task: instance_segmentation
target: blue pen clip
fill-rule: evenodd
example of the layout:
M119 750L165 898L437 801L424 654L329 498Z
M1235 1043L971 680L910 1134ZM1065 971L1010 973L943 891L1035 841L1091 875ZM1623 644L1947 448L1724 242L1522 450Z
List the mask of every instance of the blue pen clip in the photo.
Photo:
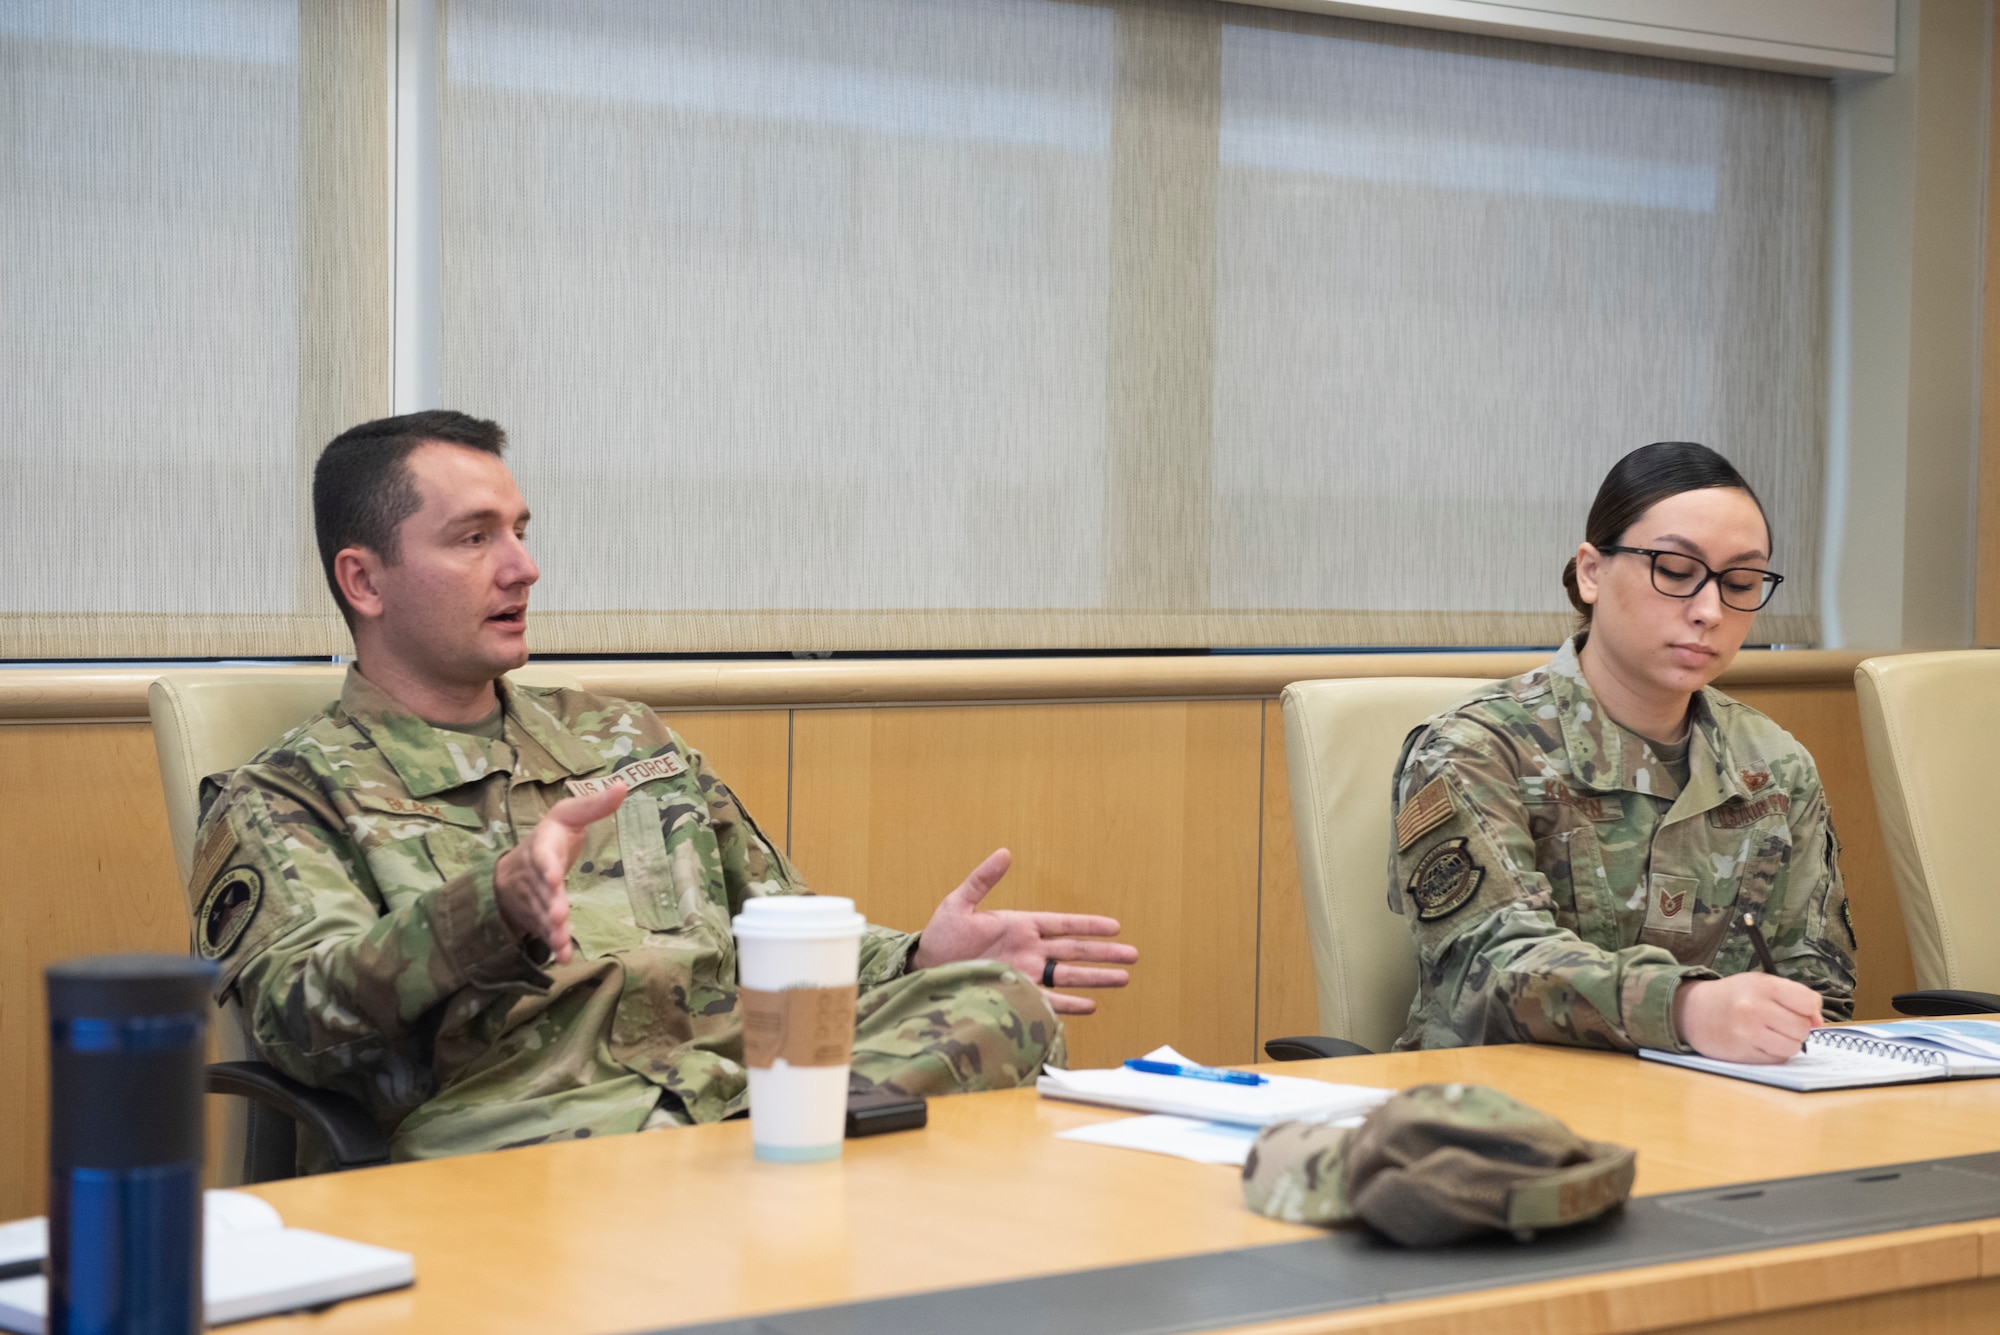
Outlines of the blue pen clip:
M1125 1068L1148 1073L1197 1079L1220 1083L1249 1086L1260 1086L1267 1083L1267 1077L1258 1074L1196 1065L1187 1065L1143 1059L1127 1059L1123 1064Z

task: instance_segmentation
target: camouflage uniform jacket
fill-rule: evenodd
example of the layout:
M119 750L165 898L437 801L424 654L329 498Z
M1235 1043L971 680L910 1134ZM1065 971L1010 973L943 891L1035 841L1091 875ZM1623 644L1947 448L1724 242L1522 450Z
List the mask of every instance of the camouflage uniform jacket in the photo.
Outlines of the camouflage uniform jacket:
M1822 993L1826 1020L1851 1018L1855 945L1825 797L1811 755L1767 717L1711 688L1694 696L1685 789L1643 741L1610 721L1582 677L1579 636L1543 668L1490 685L1411 732L1398 767L1389 905L1407 918L1418 950L1419 988L1399 1049L1524 1041L1687 1051L1672 1022L1672 1000L1682 980L1714 978L1758 967L1740 915L1754 909L1781 973Z
M748 896L808 893L791 866L702 759L644 706L576 691L500 685L505 721L498 741L432 728L350 668L340 700L229 777L205 813L192 877L197 951L221 964L220 989L241 1002L262 1055L298 1080L353 1095L392 1131L399 1158L491 1149L514 1141L638 1129L670 1091L692 1121L718 1120L747 1106L731 920ZM498 915L493 866L560 800L616 774L631 786L618 815L595 823L567 883L574 954L570 965L554 965L539 941L524 946ZM902 975L915 937L871 927L862 944L862 986Z

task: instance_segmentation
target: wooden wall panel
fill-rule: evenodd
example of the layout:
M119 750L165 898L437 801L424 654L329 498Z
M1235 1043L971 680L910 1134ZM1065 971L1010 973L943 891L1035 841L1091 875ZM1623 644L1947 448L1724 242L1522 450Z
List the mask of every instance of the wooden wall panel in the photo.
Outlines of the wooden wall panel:
M1890 999L1897 992L1916 989L1916 979L1898 899L1879 824L1862 741L1856 695L1850 684L1816 684L1740 687L1731 694L1767 714L1796 737L1816 759L1841 847L1841 867L1859 946L1857 958L1856 1018L1864 1020L1894 1017Z
M47 1029L43 969L50 963L85 954L130 951L186 952L188 945L186 914L176 876L150 730L144 723L0 726L0 846L7 860L0 884L0 1220L38 1213L44 1209L47 1141Z
M2000 1278L1983 1279L1849 1298L1838 1302L1728 1319L1684 1328L1688 1335L1878 1335L1882 1332L1895 1332L1899 1335L1986 1335L1994 1329L1996 1307L2000 1307ZM1829 1284L1840 1282L1835 1270L1847 1270L1836 1257L1815 1267ZM1769 1283L1761 1274L1753 1282Z
M1069 1025L1072 1063L1106 1065L1170 1041L1198 1061L1253 1061L1260 702L1223 701L801 710L794 717L793 858L815 889L854 897L874 921L909 930L921 928L938 900L994 847L1009 846L1015 867L989 902L995 907L1101 912L1117 917L1142 955L1129 989L1098 993L1099 1012Z
M663 714L669 726L698 751L737 796L769 838L789 847L790 763L790 710L740 711L676 711Z
M1263 701L1263 795L1260 828L1261 850L1260 864L1257 1043L1261 1061L1263 1043L1274 1037L1321 1034L1309 931L1303 905L1290 802L1281 702Z

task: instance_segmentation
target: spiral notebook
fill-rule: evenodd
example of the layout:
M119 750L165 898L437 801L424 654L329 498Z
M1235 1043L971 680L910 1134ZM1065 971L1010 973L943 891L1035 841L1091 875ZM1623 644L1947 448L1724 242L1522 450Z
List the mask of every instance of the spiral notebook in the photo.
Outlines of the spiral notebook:
M1944 1019L1904 1021L1814 1029L1801 1052L1785 1063L1764 1065L1728 1062L1696 1055L1642 1049L1639 1055L1645 1059L1798 1091L1834 1090L1943 1080L2000 1076L2000 1021Z

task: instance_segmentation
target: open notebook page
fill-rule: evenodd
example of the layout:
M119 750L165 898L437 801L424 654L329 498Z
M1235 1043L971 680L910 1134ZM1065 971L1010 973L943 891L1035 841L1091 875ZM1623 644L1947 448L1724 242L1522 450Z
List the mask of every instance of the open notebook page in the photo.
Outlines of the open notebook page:
M207 1325L219 1325L408 1285L414 1281L414 1261L409 1254L302 1229L285 1228L276 1210L260 1198L239 1191L204 1192L204 1305ZM47 1328L46 1280L40 1273L0 1282L0 1330L39 1335ZM37 1254L46 1250L46 1222L37 1218L0 1226L0 1236L14 1243L16 1250L32 1245Z

